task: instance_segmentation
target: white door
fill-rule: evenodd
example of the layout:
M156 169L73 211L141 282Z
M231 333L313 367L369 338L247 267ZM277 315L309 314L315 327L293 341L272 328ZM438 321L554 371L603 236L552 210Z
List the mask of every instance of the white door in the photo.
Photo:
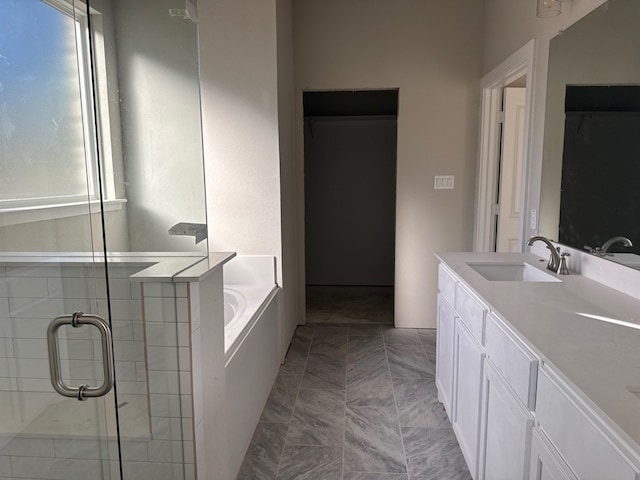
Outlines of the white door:
M520 226L520 217L521 177L522 169L525 110L526 88L509 87L504 89L504 118L502 138L500 171L496 247L497 252L520 252L519 232Z

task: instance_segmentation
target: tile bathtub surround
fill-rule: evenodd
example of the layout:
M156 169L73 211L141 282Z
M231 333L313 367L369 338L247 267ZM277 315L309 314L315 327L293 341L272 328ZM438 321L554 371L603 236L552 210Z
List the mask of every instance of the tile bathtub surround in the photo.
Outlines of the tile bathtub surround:
M365 324L336 325L322 324L309 324L298 328L256 430L237 480L302 480L306 479L345 480L467 480L471 478L445 412L438 401L434 379L435 363L435 330L395 329L387 325Z

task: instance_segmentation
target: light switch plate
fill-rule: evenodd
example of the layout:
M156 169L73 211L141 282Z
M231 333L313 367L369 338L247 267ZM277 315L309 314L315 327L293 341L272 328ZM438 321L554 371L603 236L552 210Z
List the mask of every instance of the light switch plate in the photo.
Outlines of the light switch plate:
M454 175L438 175L434 177L434 189L454 189Z

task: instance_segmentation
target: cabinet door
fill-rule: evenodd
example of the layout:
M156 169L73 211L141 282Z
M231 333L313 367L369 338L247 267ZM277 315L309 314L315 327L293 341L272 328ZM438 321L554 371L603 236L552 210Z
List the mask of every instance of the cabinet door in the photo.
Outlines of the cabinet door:
M480 417L482 374L484 351L473 338L471 334L463 323L457 318L455 326L455 352L456 358L454 380L454 404L452 424L464 456L472 476L476 479Z
M533 420L533 416L520 402L490 361L486 359L484 367L483 398L482 405L482 428L479 465L480 469L479 480L528 480Z
M534 429L532 443L531 454L530 471L529 480L577 480L577 478L561 458L555 449L545 438L544 434L536 429Z
M438 390L439 400L442 402L450 417L450 419L452 414L451 405L453 390L454 346L454 332L455 312L444 298L438 294L437 315L436 383Z

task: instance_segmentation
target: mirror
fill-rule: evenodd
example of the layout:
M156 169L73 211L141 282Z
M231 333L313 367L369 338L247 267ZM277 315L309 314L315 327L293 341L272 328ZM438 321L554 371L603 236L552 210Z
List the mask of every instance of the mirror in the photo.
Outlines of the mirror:
M581 250L586 246L602 247L610 237L626 236L634 243L634 247L625 247L622 242L615 242L608 251L616 253L603 257L640 269L640 193L637 188L640 177L640 136L637 132L640 125L640 110L637 98L640 91L640 45L637 32L637 23L640 18L640 3L635 0L610 0L551 40L550 44L544 140L539 233Z

